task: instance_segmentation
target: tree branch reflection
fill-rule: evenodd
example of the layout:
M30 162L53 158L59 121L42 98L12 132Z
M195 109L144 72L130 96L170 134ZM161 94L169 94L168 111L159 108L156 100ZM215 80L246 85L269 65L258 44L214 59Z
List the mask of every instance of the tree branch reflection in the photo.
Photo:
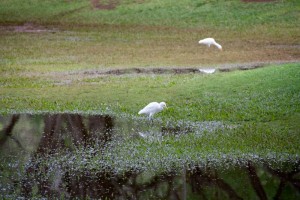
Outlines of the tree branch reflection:
M6 142L8 138L11 138L17 145L19 147L24 150L24 149L20 142L17 138L12 135L12 132L14 127L18 121L20 117L20 115L19 114L16 114L12 115L11 119L8 125L1 130L0 133L0 146L3 146Z
M39 129L41 133L41 137L27 164L18 184L14 185L14 191L22 191L18 195L29 199L35 196L43 197L51 199L58 199L62 198L71 199L187 199L192 196L201 199L243 199L243 194L240 190L240 185L244 184L248 186L247 191L254 196L248 198L254 198L266 199L274 194L274 199L280 199L282 198L286 188L290 186L296 192L300 193L300 182L299 178L300 168L300 161L294 163L294 167L289 165L289 169L273 168L268 165L262 166L256 164L251 161L246 162L243 166L238 166L238 172L231 171L224 177L224 170L219 168L194 166L194 168L181 171L165 171L153 172L134 170L127 170L120 174L113 173L113 166L108 166L104 169L100 167L93 171L89 168L86 168L88 162L84 163L82 168L73 170L68 162L64 167L59 166L51 167L51 161L59 155L66 152L70 152L67 156L71 155L79 149L85 152L95 148L100 155L105 153L105 149L115 137L116 124L115 119L107 115L96 115L88 116L77 114L71 114L61 113L40 116L44 125ZM12 136L14 128L19 121L20 115L12 115L7 121L8 125L4 127L1 133L0 144L4 144L8 138ZM183 133L188 134L191 130L183 129L179 127L162 127L161 132L165 135L177 135ZM265 180L261 174L268 174L269 177L279 180L275 185L276 191L270 194L269 190L263 184ZM243 176L244 183L237 184L235 178L228 178L231 174L236 174L232 177ZM92 159L99 154L92 152L91 156L83 159ZM52 176L44 176L49 173Z

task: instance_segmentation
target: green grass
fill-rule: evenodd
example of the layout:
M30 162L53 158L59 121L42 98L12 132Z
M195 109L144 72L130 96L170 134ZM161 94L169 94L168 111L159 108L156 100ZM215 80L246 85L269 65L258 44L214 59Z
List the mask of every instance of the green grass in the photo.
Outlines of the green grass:
M187 0L179 1L166 0L144 1L141 3L131 0L125 1L121 1L115 9L109 10L96 10L89 1L73 1L71 2L58 0L52 1L42 1L32 0L24 2L20 2L17 0L9 0L7 1L2 1L0 5L0 23L12 23L28 21L42 23L67 23L88 24L133 24L144 25L167 26L194 27L210 28L213 27L231 28L235 29L246 28L250 26L276 26L279 24L283 27L292 27L299 25L299 4L298 0L280 1L273 3L244 3L238 0L224 1L197 1Z
M283 60L283 61L296 60L299 58L299 52L296 45L299 39L293 39L285 33L279 37L270 37L266 35L250 33L241 36L236 40L232 39L236 37L234 32L222 32L217 34L212 31L193 31L188 29L182 30L153 28L144 30L139 28L107 27L100 28L87 29L62 27L56 33L18 33L10 31L0 31L0 43L1 47L0 51L1 55L0 60L0 73L8 72L44 72L56 72L89 69L127 68L136 67L184 67L188 66L203 67L207 66L220 67L227 63L265 62ZM197 40L208 35L216 35L224 47L224 51L220 52L214 47L208 48L197 44ZM249 35L255 35L250 41Z
M114 10L104 10L94 9L89 1L42 1L32 0L21 2L17 0L0 1L0 34L0 67L0 72L22 71L49 72L91 69L174 66L179 67L194 66L199 67L212 66L216 67L228 63L244 63L278 61L290 61L299 60L299 12L299 1L282 1L270 3L244 3L240 1L196 1L186 0L178 2L169 0L159 1L144 1L140 3L133 1L122 1ZM224 51L220 52L213 48L208 48L198 45L197 41L206 37L213 37L223 45ZM19 29L31 27L33 32L16 31L14 25L20 25ZM34 32L40 29L51 32Z
M37 78L37 80L31 82L27 79L1 78L1 112L5 113L13 109L20 111L76 111L81 110L86 112L91 111L102 112L108 108L118 113L123 112L134 114L148 102L155 101L166 101L169 107L169 109L159 115L166 118L185 119L193 121L202 120L250 121L272 121L285 118L299 112L299 87L300 83L299 76L300 69L298 64L288 64L280 66L271 66L255 70L247 71L236 71L228 73L218 73L210 76L206 75L193 74L181 75L159 75L147 76L143 75L105 76L97 78L87 78L80 81L75 80L69 84L56 85L56 80L49 79L45 80Z

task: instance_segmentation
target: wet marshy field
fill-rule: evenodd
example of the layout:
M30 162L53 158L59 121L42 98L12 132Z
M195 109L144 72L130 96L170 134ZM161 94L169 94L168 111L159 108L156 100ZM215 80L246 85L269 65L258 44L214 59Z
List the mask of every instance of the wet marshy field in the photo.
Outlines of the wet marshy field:
M226 1L200 1L187 0L175 2L166 0L153 1L133 0L120 1L116 0L87 0L66 1L10 0L0 2L0 199L193 199L300 199L300 51L299 0L280 1L260 0ZM156 114L152 121L138 114L141 108L153 101L166 102L168 108ZM222 52L217 48L200 45L198 41L212 36L222 47Z
M297 154L272 152L271 148L266 155L259 151L240 149L223 149L218 146L218 141L232 135L247 129L242 125L226 123L220 121L188 122L165 122L157 119L152 122L142 117L99 115L60 113L44 114L17 114L0 116L0 152L1 156L0 171L0 190L1 198L8 199L43 199L47 198L86 199L199 199L300 199L300 160Z

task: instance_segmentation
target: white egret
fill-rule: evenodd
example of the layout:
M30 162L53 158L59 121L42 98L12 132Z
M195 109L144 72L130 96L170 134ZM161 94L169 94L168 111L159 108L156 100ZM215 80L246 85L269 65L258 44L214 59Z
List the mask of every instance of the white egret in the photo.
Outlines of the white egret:
M152 117L155 113L157 113L161 111L166 107L166 103L164 102L159 102L161 103L156 102L152 102L150 103L137 113L140 114L144 114L148 115L149 119L150 121Z
M209 45L214 45L215 46L219 49L222 50L222 46L215 41L214 38L206 38L204 39L203 39L198 42L199 44L203 44L209 47L211 46Z

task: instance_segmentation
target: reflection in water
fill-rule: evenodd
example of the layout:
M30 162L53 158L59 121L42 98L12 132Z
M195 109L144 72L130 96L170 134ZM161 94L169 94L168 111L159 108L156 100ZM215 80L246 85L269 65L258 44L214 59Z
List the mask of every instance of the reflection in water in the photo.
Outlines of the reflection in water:
M124 122L120 122L116 119L106 115L99 115L87 116L76 114L53 114L49 115L16 115L1 117L0 147L2 160L0 166L0 185L1 197L5 199L15 199L19 197L54 198L131 199L255 199L282 199L300 198L300 171L299 162L287 163L287 168L273 168L268 165L258 165L249 160L245 166L236 166L226 169L196 166L191 169L185 169L181 171L155 172L129 170L119 174L112 173L112 166L102 170L92 171L71 170L63 169L59 166L53 166L48 162L63 152L71 153L81 148L88 150L92 148L98 149L97 154L101 153L112 140L117 139L122 129L120 126L124 126ZM159 129L162 135L169 135L188 134L190 128L178 127L164 127Z

